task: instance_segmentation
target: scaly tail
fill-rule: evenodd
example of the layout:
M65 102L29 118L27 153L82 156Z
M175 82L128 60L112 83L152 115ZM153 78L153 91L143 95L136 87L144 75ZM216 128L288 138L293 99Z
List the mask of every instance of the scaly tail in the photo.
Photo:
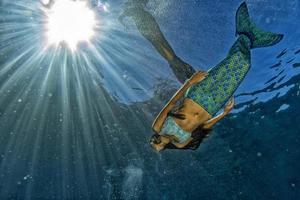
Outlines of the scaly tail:
M236 16L236 33L240 35L244 34L245 35L251 40L251 48L257 48L262 47L271 46L277 43L282 40L283 36L282 34L278 34L264 31L256 27L256 26L251 20L249 16L248 9L246 4L245 2L240 5L240 6L237 11Z
M190 65L182 60L178 57L177 57L171 61L168 61L171 68L173 72L177 78L181 83L183 83L188 79L195 73L195 69Z

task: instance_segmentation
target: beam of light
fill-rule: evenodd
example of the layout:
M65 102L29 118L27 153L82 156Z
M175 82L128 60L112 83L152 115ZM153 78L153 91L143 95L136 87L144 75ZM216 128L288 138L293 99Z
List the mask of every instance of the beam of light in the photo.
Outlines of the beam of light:
M41 3L45 6L47 6L50 2L50 0L41 0Z
M45 39L45 28L49 22L48 18L55 4L48 5L50 1L22 0L9 1L5 0L0 3L0 199L22 199L39 198L39 191L48 191L43 195L59 199L75 199L78 195L85 199L91 199L90 194L97 194L96 199L112 199L111 193L104 188L118 189L112 178L111 171L117 170L118 162L127 163L125 153L129 150L131 154L137 151L137 143L131 137L140 130L145 130L143 118L137 116L134 110L126 109L127 104L142 99L147 99L152 95L149 91L156 76L161 76L168 67L153 67L149 60L155 61L155 66L163 66L163 62L151 54L152 49L145 48L147 41L131 33L127 33L117 22L118 9L114 6L109 7L109 12L105 12L105 8L95 7L95 19L100 19L94 29L94 34L87 46L85 41L77 45L76 51L71 51L63 45L54 45L50 48ZM123 127L126 119L136 122L137 131L133 132ZM90 174L97 178L91 179ZM70 2L75 4L84 2ZM58 0L54 3L58 3L62 0ZM82 16L82 12L77 15ZM136 90L131 88L140 88Z
M96 19L93 10L87 7L86 1L59 0L57 0L47 12L48 21L46 25L47 37L49 45L54 44L58 44L61 42L66 42L67 44L72 50L76 49L77 44L82 41L88 42L95 34L94 29L96 25Z
M142 186L141 181L143 177L144 159L146 164L151 163L157 171L164 168L155 157L148 157L152 151L148 146L147 140L151 134L150 130L152 113L139 109L140 104L135 104L131 107L127 105L133 102L146 100L152 97L152 88L157 82L157 78L174 77L170 71L167 63L162 60L145 39L135 30L127 33L116 21L119 11L115 6L111 5L108 12L102 12L101 5L97 8L96 19L101 18L94 29L95 34L90 40L89 45L85 46L85 42L78 45L76 51L71 51L63 45L59 45L52 48L45 48L44 28L48 22L48 12L54 7L42 5L48 5L50 1L45 0L41 3L36 0L0 0L0 199L42 199L46 198L57 199L133 199L126 195ZM149 103L149 108L158 110L162 107L162 103ZM156 185L148 176L146 184ZM117 193L121 196L112 196ZM139 197L137 194L130 197Z
M98 1L96 5L100 11L109 12L109 7L110 7L108 3L106 2L102 3L104 2Z

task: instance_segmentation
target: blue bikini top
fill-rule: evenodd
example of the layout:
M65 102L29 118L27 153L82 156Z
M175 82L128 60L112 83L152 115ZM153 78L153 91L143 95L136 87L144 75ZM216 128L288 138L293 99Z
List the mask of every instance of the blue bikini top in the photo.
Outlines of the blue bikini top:
M188 140L191 136L191 133L188 132L182 129L175 121L173 117L169 116L168 116L165 121L160 132L160 135L167 135L174 136L178 139L178 143L183 143Z

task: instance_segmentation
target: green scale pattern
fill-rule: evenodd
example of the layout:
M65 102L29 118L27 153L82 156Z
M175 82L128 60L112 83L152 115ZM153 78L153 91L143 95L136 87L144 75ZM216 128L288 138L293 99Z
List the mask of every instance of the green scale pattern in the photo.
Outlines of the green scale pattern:
M191 99L195 102L202 106L205 110L213 116L221 109L223 108L225 104L228 100L233 94L240 84L246 75L249 70L250 66L250 48L251 44L249 38L244 35L241 35L232 47L229 52L228 56L216 66L208 71L209 75L202 81L190 87L186 93L186 97Z

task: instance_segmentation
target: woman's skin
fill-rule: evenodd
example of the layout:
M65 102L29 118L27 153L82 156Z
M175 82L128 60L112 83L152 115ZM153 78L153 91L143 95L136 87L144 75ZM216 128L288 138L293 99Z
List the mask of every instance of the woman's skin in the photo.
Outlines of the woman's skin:
M224 112L215 117L211 116L219 111L221 107L239 86L241 82L245 77L251 66L251 49L272 46L282 40L283 35L264 31L257 27L250 17L246 3L244 1L237 10L236 15L236 34L238 37L230 49L228 55L217 65L209 70L210 74L204 83L191 88L180 108L175 114L182 116L183 119L173 117L174 122L186 132L193 133L198 127L204 129L209 129L227 114L228 114L235 104L232 98L224 109ZM129 0L125 6L124 13L120 16L121 21L126 16L131 17L134 21L138 29L143 36L151 42L156 49L169 63L178 80L182 82L190 78L172 98L160 113L153 123L153 130L159 134L164 123L168 115L171 111L175 104L186 92L192 85L201 81L208 75L206 72L198 72L192 75L194 69L185 63L178 57L177 57L169 44L163 35L153 16L148 12L144 8L148 0ZM185 146L193 139L191 138L183 144L179 144L176 136L160 135L161 144L152 144L154 148L160 151L167 144L171 142L180 149Z
M206 110L192 100L187 98L185 98L180 108L176 113L184 116L184 119L174 118L175 122L184 130L188 132L192 132L201 125L205 129L209 129L216 123L229 113L232 109L234 105L234 101L233 97L225 107L222 113L213 118ZM208 74L207 72L197 72L180 88L162 110L154 121L152 127L155 132L159 134L166 118L168 114L173 108L177 101L184 95L188 88L195 84L200 82L205 79ZM178 148L182 148L191 142L192 138L189 138L186 142L182 143L176 143L176 136L172 136L160 135L161 143L159 144L152 144L153 148L157 151L163 150L165 145L171 142Z
M175 53L161 31L154 17L146 10L144 8L148 1L146 0L132 0L125 3L123 12L118 19L124 26L123 19L126 17L131 17L135 23L139 31L155 48L160 55L167 60L178 80L182 82L186 81L183 85L172 98L163 109L155 120L152 126L154 131L159 134L160 131L168 114L172 109L177 101L182 98L186 91L194 84L202 81L209 73L200 71L196 73L193 67L181 60ZM175 122L184 130L191 133L194 130L201 125L205 129L209 129L227 114L228 114L233 107L234 103L233 99L225 106L224 112L214 118L203 108L192 100L187 98L185 98L181 106L176 113L184 116L184 119L174 118ZM151 144L158 151L163 150L165 145L171 142L178 148L183 148L193 140L190 137L185 143L177 143L177 138L174 136L170 136L160 135L161 144Z

